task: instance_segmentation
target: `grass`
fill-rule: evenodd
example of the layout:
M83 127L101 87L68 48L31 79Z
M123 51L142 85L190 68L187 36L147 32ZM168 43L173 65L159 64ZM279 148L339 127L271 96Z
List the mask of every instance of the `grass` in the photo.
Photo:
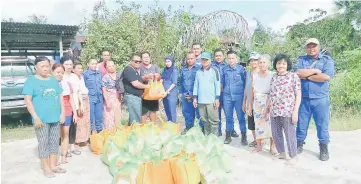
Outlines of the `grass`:
M12 128L2 127L1 132L1 142L8 142L17 140L21 140L25 139L34 138L35 136L34 127L30 125L31 126L25 126L14 128Z

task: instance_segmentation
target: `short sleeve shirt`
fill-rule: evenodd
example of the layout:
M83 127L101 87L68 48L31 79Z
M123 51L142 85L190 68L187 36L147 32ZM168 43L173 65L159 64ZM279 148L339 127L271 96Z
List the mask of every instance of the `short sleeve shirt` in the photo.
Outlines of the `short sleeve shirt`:
M130 83L137 80L140 82L142 82L142 78L141 77L140 72L136 71L133 67L129 66L126 66L123 71L123 82L125 93L128 93L137 96L141 97L143 93L143 89L139 89L135 87Z
M271 82L270 95L270 113L271 117L278 117L276 116L285 117L292 117L292 113L294 109L296 97L295 95L297 90L301 90L301 86L299 77L294 73L288 72L287 74L283 75L279 75L275 74L272 78Z
M142 64L140 68L140 72L141 76L143 76L147 74L154 73L155 73L159 74L160 72L160 68L156 65L152 64L151 67L147 68L143 65ZM143 81L146 83L147 83L147 81ZM149 79L149 81L151 80L153 79Z
M105 74L102 79L102 87L105 87L108 92L113 93L117 93L115 85L116 84L116 80L113 79L109 74Z
M58 81L53 77L48 78L50 79L45 80L41 80L34 76L27 78L22 93L24 95L32 97L32 102L35 111L37 115L43 123L54 123L59 122L61 111L61 106L60 97L62 94L62 90Z

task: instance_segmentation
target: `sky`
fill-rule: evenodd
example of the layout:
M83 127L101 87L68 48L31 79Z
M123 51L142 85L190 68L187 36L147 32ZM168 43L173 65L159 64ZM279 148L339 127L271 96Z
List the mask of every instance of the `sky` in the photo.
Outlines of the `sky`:
M224 10L228 10L233 11L239 14L247 20L251 32L255 29L256 25L254 18L258 19L264 25L277 31L281 31L289 25L292 25L309 17L309 10L313 8L321 8L331 14L335 13L336 9L332 0L301 0L273 1L267 0L259 1L257 0L253 1L235 0L231 1L201 0L169 0L165 1L159 0L159 6L165 9L170 5L175 9L183 6L186 8L193 6L192 12L201 16L215 11ZM28 16L32 15L45 16L50 24L55 24L78 25L86 17L91 13L94 4L97 0L1 0L1 19L7 19L12 18L17 22L25 22L29 20ZM141 1L133 0L138 4L142 5L141 11L147 12L148 6L155 4L153 0L145 0ZM114 7L119 6L115 0L104 0L108 5ZM133 2L131 1L124 1L127 3Z

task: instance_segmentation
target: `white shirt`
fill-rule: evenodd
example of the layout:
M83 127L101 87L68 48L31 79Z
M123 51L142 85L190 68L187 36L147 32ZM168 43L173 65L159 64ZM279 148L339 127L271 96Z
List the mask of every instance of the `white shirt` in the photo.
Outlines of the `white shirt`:
M271 81L274 74L274 72L270 71L269 70L268 75L261 77L259 74L259 72L253 74L253 85L254 93L256 93L269 94L270 90Z
M81 98L79 95L83 94L87 94L88 93L88 89L85 87L85 83L83 77L79 78L76 74L72 73L70 75L64 74L63 79L63 81L66 81L70 83L73 90L73 100L77 111L79 108L79 106Z

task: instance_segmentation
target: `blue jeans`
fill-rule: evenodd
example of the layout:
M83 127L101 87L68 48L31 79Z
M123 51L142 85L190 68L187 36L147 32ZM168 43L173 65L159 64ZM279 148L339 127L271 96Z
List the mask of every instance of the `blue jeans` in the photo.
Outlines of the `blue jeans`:
M328 97L324 97L324 98L313 99L307 98L302 98L301 103L299 110L299 118L296 132L297 136L297 140L302 142L306 139L309 126L309 121L310 123L311 116L313 116L315 123L317 131L317 136L320 144L328 144L329 142L329 121L330 113L329 109L330 105L330 101Z
M141 119L142 111L142 101L141 97L136 96L128 93L126 93L125 96L125 102L128 108L129 116L129 118L128 125L132 123L140 123Z
M235 109L237 116L241 133L246 133L246 125L245 114L242 110L243 98L238 99L235 101L233 101L225 96L223 100L225 100L223 102L226 119L226 131L233 131L234 129L234 122L233 115L234 109Z
M193 104L193 100L191 99L189 102L185 97L185 95L182 95L182 113L185 119L185 122L186 128L190 128L194 126L194 122L195 118L200 119L200 117L199 113L198 108L194 108ZM200 121L199 123L202 128L203 126L203 122Z
M170 94L165 98L163 99L163 103L165 111L168 121L175 123L176 123L177 113L176 115L177 102L178 98L177 98L176 94Z
M90 108L90 115L91 131L95 130L99 132L103 130L103 118L104 104L103 99L102 99L97 102L89 102ZM94 126L95 124L95 128Z

